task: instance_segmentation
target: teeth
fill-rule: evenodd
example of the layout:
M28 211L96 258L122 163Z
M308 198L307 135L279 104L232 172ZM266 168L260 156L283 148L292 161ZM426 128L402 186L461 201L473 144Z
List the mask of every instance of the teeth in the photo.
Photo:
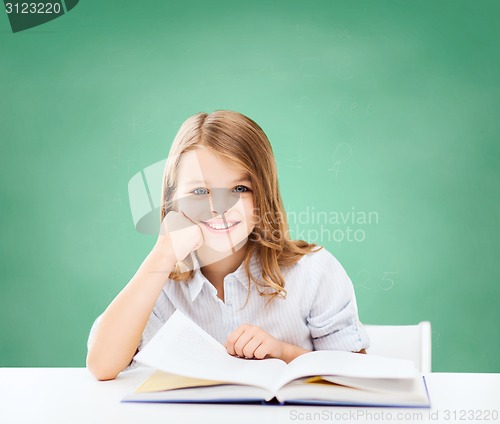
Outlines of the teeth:
M230 224L226 227L224 224L220 224L210 223L207 222L206 224L210 226L212 228L218 230L227 229L235 225L235 223Z

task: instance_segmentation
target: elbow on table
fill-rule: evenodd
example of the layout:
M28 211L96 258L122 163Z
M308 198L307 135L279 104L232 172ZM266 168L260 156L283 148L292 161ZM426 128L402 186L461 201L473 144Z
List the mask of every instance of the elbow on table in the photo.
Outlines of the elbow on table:
M92 355L87 355L86 362L86 367L89 371L97 380L102 381L114 380L120 372L120 371L113 370L108 367L104 367L99 365L95 363L96 361L90 356Z
M120 373L112 372L109 370L102 370L98 368L91 365L87 364L87 368L89 371L97 380L102 381L114 380L117 376Z

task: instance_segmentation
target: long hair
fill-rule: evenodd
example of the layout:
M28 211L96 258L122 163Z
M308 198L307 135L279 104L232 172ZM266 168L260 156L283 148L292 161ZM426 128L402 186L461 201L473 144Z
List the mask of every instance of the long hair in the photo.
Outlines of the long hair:
M293 265L299 261L302 256L323 247L300 240L290 240L287 219L279 189L276 163L271 145L263 130L251 119L240 113L227 110L218 110L209 114L201 112L190 117L182 124L173 141L166 163L163 178L160 223L173 207L173 198L175 194L178 169L181 155L203 145L222 158L242 168L250 178L254 197L254 213L257 221L254 229L248 238L246 252L243 262L249 281L249 293L252 280L262 296L270 296L270 301L277 296L286 297L285 282L282 269ZM169 278L179 281L189 280L194 274L193 270L182 272L183 265L190 269L186 263L192 263L191 253L183 262L177 263ZM255 254L260 264L262 281L257 280L251 273L250 268L251 257Z

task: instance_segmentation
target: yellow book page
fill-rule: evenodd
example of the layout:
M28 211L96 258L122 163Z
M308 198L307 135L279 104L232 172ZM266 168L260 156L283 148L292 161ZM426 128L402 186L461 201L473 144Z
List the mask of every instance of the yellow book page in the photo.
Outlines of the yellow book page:
M310 384L314 384L333 385L340 386L340 384L328 381L324 379L320 376L314 376L304 380L304 383Z
M314 376L316 377L311 377L305 380L304 383L313 384L331 384L329 385L333 384L327 381L326 381L319 376Z
M136 389L136 393L152 392L170 390L185 388L220 385L228 383L217 381L205 380L201 379L186 377L161 371L157 370L140 386Z

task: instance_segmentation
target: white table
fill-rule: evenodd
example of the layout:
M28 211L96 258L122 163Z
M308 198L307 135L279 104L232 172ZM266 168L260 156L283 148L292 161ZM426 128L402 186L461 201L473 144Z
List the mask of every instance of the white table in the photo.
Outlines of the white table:
M208 423L255 424L309 422L330 422L371 423L375 422L410 423L500 423L500 374L430 373L426 378L433 409L325 407L297 406L166 404L124 403L120 402L125 395L133 390L155 370L148 368L139 368L122 373L113 381L98 382L85 368L0 368L0 424L26 423L75 424L79 423L134 424ZM472 412L474 420L468 419Z

